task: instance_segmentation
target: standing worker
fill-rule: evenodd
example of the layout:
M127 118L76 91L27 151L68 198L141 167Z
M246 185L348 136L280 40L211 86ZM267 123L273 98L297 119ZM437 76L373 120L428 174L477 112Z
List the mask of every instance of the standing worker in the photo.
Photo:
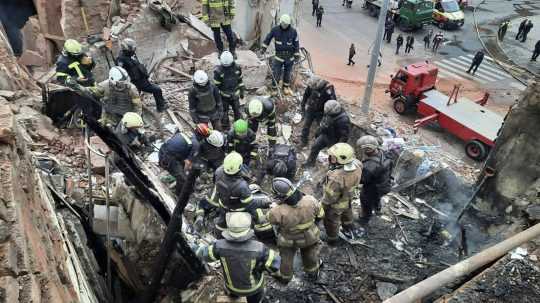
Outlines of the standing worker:
M294 62L300 60L299 44L299 40L297 32L291 25L291 18L288 14L283 14L280 19L280 24L272 29L263 42L262 53L264 54L273 38L275 41L275 54L272 65L273 79L273 85L276 89L281 79L283 80L283 89L285 94L292 95L293 93L290 88L291 74Z
M213 31L215 44L218 51L218 57L224 52L224 46L221 37L221 30L222 28L227 38L229 50L236 59L235 47L236 49L236 41L231 27L231 23L235 16L235 4L234 0L202 0L202 21L208 24Z
M311 148L309 156L305 164L306 167L311 167L314 165L319 152L325 147L329 147L339 142L348 142L351 127L350 119L348 115L339 103L335 100L328 100L324 105L324 115L317 133L317 137Z
M353 213L351 204L359 185L362 175L362 164L355 156L353 147L346 143L338 143L329 148L328 152L329 156L329 169L326 175L322 201L325 213L324 222L328 244L333 245L337 244L340 227L343 229L343 234L351 238L353 237Z
M392 160L386 157L380 147L379 141L374 136L364 136L358 139L357 144L363 154L363 168L361 181L362 187L360 196L363 214L360 218L360 222L365 226L368 224L373 212L380 212L381 208L381 198L391 190L391 183Z
M414 49L414 36L410 35L406 37L406 44L405 53L410 53L411 50Z
M476 71L482 62L484 58L484 52L481 50L479 50L475 55L469 68L466 73L470 73L472 69L472 71L473 76L476 72Z
M395 25L394 26L394 22L390 19L387 19L386 23L385 24L385 29L383 39L386 39L387 43L389 43L391 42L391 38L393 34Z
M396 41L396 49L395 54L398 55L399 55L399 51L401 47L403 44L404 40L402 34L400 33L397 38Z
M250 160L258 160L258 146L256 142L256 134L250 129L249 129L247 121L240 119L234 122L233 127L227 134L228 152L232 152L234 151L238 153L242 156L245 165L249 165Z
M537 58L540 54L540 40L538 40L535 45L535 46L531 60L532 61L536 61Z
M313 281L317 280L320 262L319 253L320 231L316 223L324 217L324 210L318 202L313 196L304 194L297 189L288 178L273 178L272 187L273 192L279 201L277 206L271 209L268 214L268 220L278 231L277 244L279 248L281 259L280 276L282 281L286 283L290 282L293 277L293 263L296 252L300 249L304 270L309 280Z
M247 109L247 113L249 125L250 129L256 134L258 130L259 125L266 125L267 129L267 133L266 135L270 146L272 146L276 143L277 139L276 118L276 110L274 102L268 98L263 99L257 98L252 98L248 104Z
M99 83L95 91L95 95L101 98L103 104L102 109L102 114L101 123L104 125L111 125L114 129L126 112L134 112L140 114L142 113L142 103L135 85L129 82L128 72L121 67L115 66L109 70L109 78Z
M315 16L317 12L317 10L319 6L319 0L312 0L312 16Z
M433 41L433 52L437 52L440 45L444 39L443 33L440 31L434 36Z
M324 14L324 10L323 6L319 6L316 13L316 26L321 28L322 18Z
M335 100L336 96L334 86L326 80L316 77L314 77L306 88L301 103L301 108L304 118L304 124L302 129L301 142L302 146L307 146L310 130L313 122L317 123L322 120L324 113L324 105L329 100Z
M525 26L523 30L523 32L521 37L521 41L522 43L526 41L528 33L530 32L533 27L533 24L531 20L529 20Z
M214 83L218 89L221 95L223 106L223 116L221 120L222 126L225 130L229 128L229 106L233 111L234 120L239 120L242 116L240 110L240 99L243 99L245 94L245 87L243 82L242 71L241 67L235 62L232 53L228 51L224 51L220 57L220 65L214 70Z
M139 91L141 91L153 94L156 105L157 112L164 112L168 107L167 103L163 96L161 88L157 85L149 81L149 74L146 68L139 60L136 54L136 48L137 46L135 40L128 38L121 41L121 50L117 59L118 65L124 68L128 73L132 83L136 86Z
M520 24L518 30L518 32L515 38L515 40L520 40L522 37L522 35L526 25L527 25L528 20L526 17Z
M426 34L423 39L424 43L424 49L429 49L430 47L430 40L431 40L429 36L429 34Z
M510 21L509 20L505 20L499 25L498 34L498 39L501 41L503 41L507 31L508 27L510 23Z
M355 47L354 43L351 43L351 45L349 49L349 53L347 66L348 65L355 65L355 61L353 61L353 59L356 53Z
M84 87L91 87L95 85L94 77L91 70L95 67L95 63L91 57L82 51L82 45L77 41L73 39L68 39L65 43L61 54L56 61L56 73L55 75L58 82L65 85L70 82L75 83Z
M226 215L226 219L227 229L222 232L223 239L219 240L208 246L202 245L194 248L196 255L206 261L214 262L220 261L225 279L225 287L228 295L235 298L242 297L246 297L248 303L259 303L264 302L265 290L264 272L266 271L273 275L278 275L281 264L281 257L276 252L270 249L262 243L253 239L254 233L251 228L252 222L251 216L247 213L243 212L231 212Z
M209 81L207 73L201 70L198 70L194 73L193 78L194 84L188 95L189 108L190 114L194 123L207 123L211 122L214 129L221 130L221 119L223 112L223 105L219 90L211 83Z

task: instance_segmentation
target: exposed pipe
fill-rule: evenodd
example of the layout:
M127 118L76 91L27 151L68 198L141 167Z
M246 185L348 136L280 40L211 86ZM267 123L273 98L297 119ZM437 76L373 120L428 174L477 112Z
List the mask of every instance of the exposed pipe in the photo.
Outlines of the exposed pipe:
M427 296L449 283L463 276L467 275L505 255L509 251L539 236L540 236L540 223L531 227L475 255L452 266L418 283L390 298L382 303L411 303L416 302Z

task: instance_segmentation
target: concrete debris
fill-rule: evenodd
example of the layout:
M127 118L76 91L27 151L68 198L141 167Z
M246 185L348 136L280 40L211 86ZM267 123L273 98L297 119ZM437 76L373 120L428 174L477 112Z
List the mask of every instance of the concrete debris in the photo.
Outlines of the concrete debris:
M389 298L397 292L398 288L395 284L390 283L386 282L377 282L376 285L377 289L377 293L382 301L383 301Z
M114 206L110 206L110 213L109 230L111 237L114 237L124 239L134 239L135 237L134 233L130 226L130 221L122 207ZM99 205L95 204L94 206L93 213L94 215L92 227L94 232L98 234L103 236L107 235L107 207L104 205Z
M15 136L15 118L12 112L10 107L7 105L0 105L0 142L10 144L14 142Z
M105 158L101 156L94 153L91 153L91 155L92 171L98 174L103 175L104 175L105 171ZM109 147L97 136L92 136L94 137L90 137L89 142L92 147L103 154L109 153L110 151Z
M29 50L25 50L21 56L18 61L20 65L29 66L43 66L45 63L45 58L37 52L35 51Z
M13 91L4 90L0 90L0 96L6 98L7 100L11 100L15 97L16 93Z

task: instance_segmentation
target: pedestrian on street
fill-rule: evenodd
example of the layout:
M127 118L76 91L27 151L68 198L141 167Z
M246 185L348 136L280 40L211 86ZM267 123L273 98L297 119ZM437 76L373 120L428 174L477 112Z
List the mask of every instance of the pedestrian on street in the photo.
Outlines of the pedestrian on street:
M391 42L391 38L393 34L395 25L394 25L393 21L389 20L388 20L385 25L385 30L384 34L383 39L386 39L387 43L389 43Z
M321 6L318 7L316 14L316 25L317 27L321 27L322 18L324 14L324 8Z
M402 35L400 34L399 34L396 40L396 50L395 54L398 55L399 55L399 49L400 49L402 45L404 40Z
M442 42L444 38L443 33L440 31L434 36L433 41L433 52L437 52L439 47Z
M319 6L319 0L312 0L312 16L315 16L318 8Z
M349 49L349 56L347 66L348 64L350 67L351 63L354 67L355 64L355 61L353 61L353 57L355 56L356 52L354 43L352 43Z
M473 59L470 67L467 72L468 73L472 72L470 71L472 70L472 71L473 76L476 72L476 71L482 62L484 58L484 52L481 50L479 50L475 55Z
M425 35L423 39L424 43L424 47L425 49L429 49L430 47L430 42L431 40L429 34L426 34L426 37Z
M531 20L529 20L527 24L525 26L521 37L521 41L522 43L526 41L528 33L530 32L533 27L533 24Z
M540 41L539 39L535 45L535 48L533 52L533 54L531 60L532 61L536 61L537 58L540 54Z
M428 36L430 41L431 41L434 33L433 29L430 29L428 32Z
M504 20L499 26L498 33L498 37L500 41L503 41L505 36L510 22L508 21L510 20Z
M524 19L520 24L518 30L518 32L515 38L515 40L517 40L521 39L521 37L523 33L525 27L527 23L528 19Z
M410 53L411 50L414 49L414 45L413 47L414 41L414 36L410 35L406 37L406 44L405 53Z

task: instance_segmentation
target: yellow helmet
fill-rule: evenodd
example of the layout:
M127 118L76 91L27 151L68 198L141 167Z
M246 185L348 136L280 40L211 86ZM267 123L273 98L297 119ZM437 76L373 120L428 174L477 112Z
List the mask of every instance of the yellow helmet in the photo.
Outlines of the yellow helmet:
M224 158L223 167L225 173L229 175L234 175L240 171L243 163L243 159L241 155L239 153L235 152L231 152Z
M126 113L125 113L121 121L121 122L125 127L129 129L134 128L140 128L144 126L144 124L141 116L138 114L134 112L128 112Z
M80 56L82 53L82 45L77 41L73 39L68 39L64 44L64 51L68 54L74 56Z
M337 162L338 163L344 165L352 162L355 158L355 154L354 150L352 146L346 143L337 143L329 148L328 153L331 156L335 157Z

